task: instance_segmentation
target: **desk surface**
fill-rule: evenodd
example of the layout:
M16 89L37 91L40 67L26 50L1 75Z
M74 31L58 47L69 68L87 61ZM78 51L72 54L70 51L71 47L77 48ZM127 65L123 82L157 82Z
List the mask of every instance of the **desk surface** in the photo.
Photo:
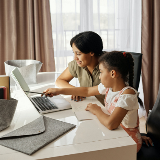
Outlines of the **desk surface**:
M49 159L61 160L65 159L66 160L70 160L74 159L78 160L83 158L88 160L90 159L94 160L101 159L113 159L111 160L118 159L128 160L128 159L132 160L136 160L136 144L121 127L115 130L111 131L102 125L97 118L93 120L78 121L72 109L68 110L50 113L45 115L45 116L62 121L74 124L77 126L67 133L30 156L24 154L2 146L0 146L0 160L29 160L44 159L51 160ZM17 92L15 96L19 97L19 100L15 115L11 125L9 128L1 132L0 131L0 136L1 136L15 129L32 121L40 116L36 109L32 105L32 104L24 95ZM55 87L54 83L57 76L54 72L50 73L39 73L37 77L38 77L38 83L30 85L31 90L38 91L42 91L49 87ZM69 102L71 98L67 98L68 96L65 97ZM100 105L98 101L96 102ZM71 107L76 107L75 105Z

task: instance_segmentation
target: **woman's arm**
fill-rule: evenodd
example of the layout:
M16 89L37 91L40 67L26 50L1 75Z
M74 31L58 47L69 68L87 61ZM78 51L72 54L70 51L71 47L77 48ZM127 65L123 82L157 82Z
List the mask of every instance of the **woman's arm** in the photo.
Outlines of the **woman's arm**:
M68 83L75 77L72 76L70 72L68 66L57 79L55 83L56 83L56 85L60 88L75 88L75 86L73 86L70 84ZM74 100L78 102L78 101L82 101L84 98L84 96L79 96L81 95L75 96L77 95L71 95L71 100Z
M76 87L68 83L74 78L69 71L69 70L68 66L57 79L55 83L57 87L58 86L60 88L73 88ZM85 98L82 96L83 97L79 96L71 95L71 100L74 100L78 102L79 101L81 101Z
M95 87L82 87L66 88L49 88L43 92L46 94L44 95L52 97L56 95L62 94L66 95L70 95L83 96L87 97L89 96L100 95L99 91L98 90L98 86L93 86Z
M104 113L98 105L90 103L89 105L88 103L86 110L87 110L91 112L95 115L96 115L100 122L110 130L116 129L120 124L127 113L128 111L122 108L118 107L116 107L111 115L108 115Z
M69 82L74 78L69 71L69 70L68 66L61 74L57 79L56 82L55 82L58 87L63 88L74 88L74 86L70 85Z

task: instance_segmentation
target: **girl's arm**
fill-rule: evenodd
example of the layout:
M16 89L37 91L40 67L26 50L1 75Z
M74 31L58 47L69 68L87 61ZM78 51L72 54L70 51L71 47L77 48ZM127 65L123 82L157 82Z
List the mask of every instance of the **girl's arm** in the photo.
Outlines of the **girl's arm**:
M111 115L108 115L103 112L103 111L96 114L96 115L100 122L104 125L110 130L112 130L118 128L118 127L127 113L128 111L122 108L118 107L116 107Z
M116 107L111 115L108 115L104 113L101 109L102 108L98 106L95 104L90 104L92 103L88 104L86 110L90 111L91 112L95 115L96 115L100 122L106 127L110 130L116 129L120 124L127 113L128 111L122 108L118 107Z
M99 91L98 90L98 86L93 86L95 87L82 87L66 88L49 88L43 92L46 94L44 95L52 97L56 95L62 94L66 95L70 95L83 96L87 97L89 96L100 95Z
M96 115L100 122L110 130L116 129L120 124L127 113L129 111L120 107L116 107L111 115L108 115L103 112L100 107L95 104L90 104L92 103L88 104L86 110L87 110L91 112L95 115ZM135 91L131 89L128 89L124 91L123 94L133 94L134 96L135 92Z

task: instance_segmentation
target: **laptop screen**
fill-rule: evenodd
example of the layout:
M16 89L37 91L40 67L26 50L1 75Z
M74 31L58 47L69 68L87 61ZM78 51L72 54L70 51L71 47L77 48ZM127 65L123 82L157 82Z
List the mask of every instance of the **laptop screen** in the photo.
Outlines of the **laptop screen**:
M20 85L20 88L24 91L30 91L30 89L25 80L20 72L17 67L16 68L12 70L11 75L11 76L14 80L19 87ZM27 92L26 94L28 94Z

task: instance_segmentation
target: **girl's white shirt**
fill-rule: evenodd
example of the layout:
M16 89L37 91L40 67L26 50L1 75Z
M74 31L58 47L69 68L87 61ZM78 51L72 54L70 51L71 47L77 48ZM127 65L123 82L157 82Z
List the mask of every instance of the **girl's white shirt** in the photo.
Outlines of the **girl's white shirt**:
M135 94L122 94L123 92L121 94L116 104L115 103L115 107L120 107L129 111L127 112L126 116L123 119L121 123L123 123L121 124L127 128L135 128L137 126L138 112L139 107L137 95L138 95L138 93L137 91L133 89L135 92ZM113 93L112 88L109 88L108 94L106 98L106 102L108 103L108 107L109 107L111 103L113 103L115 97L118 96L118 95L120 91L114 92ZM102 83L101 82L98 86L98 90L100 94L106 94L106 89ZM127 89L126 87L125 91ZM108 111L109 108L107 108ZM128 87L129 89L129 86Z

